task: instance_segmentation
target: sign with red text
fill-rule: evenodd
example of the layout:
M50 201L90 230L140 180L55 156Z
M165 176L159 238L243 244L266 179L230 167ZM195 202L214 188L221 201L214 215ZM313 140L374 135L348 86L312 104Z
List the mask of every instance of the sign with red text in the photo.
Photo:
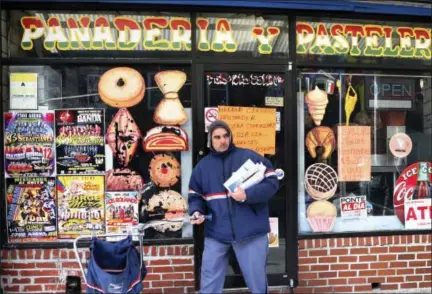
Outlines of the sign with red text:
M431 223L432 215L432 208L431 201L430 197L429 199L424 199L406 200L404 209L405 221L405 229L425 229L430 230L432 226L432 221Z
M404 169L395 183L393 198L395 212L401 222L405 224L408 217L412 226L412 222L416 221L415 218L424 221L427 219L426 211L423 212L423 210L431 209L430 200L430 196L424 197L422 195L427 195L428 189L430 194L432 179L432 162L417 162ZM419 181L419 174L427 175L427 181ZM410 208L406 209L405 207L408 203ZM422 213L424 213L424 219Z
M340 200L341 219L353 219L366 218L367 214L366 195L362 195L358 196L350 194L349 196L345 197L341 197Z

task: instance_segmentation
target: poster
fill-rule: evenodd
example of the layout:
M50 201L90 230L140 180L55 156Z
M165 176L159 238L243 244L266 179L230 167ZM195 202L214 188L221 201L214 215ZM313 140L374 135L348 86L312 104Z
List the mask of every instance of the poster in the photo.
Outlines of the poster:
M57 218L57 213L55 194L55 178L41 177L32 178L30 177L23 177L19 178L6 178L7 215L8 233L8 242L14 243L55 241L57 238L57 228L56 224Z
M9 108L13 110L38 110L38 73L10 73L10 103Z
M131 226L135 226L138 225L138 192L107 192L105 196L106 218L106 223L107 233L117 234L128 233Z
M44 176L51 176L55 175L55 158L54 135L54 112L6 112L4 115L4 134L5 173L6 177L18 177L23 176L27 177Z
M83 109L81 110L56 110L56 142L57 164L57 174L102 174L105 172L104 129L104 109Z
M278 222L278 218L276 217L271 217L269 218L270 226L270 231L268 235L269 239L269 247L272 248L279 247L279 239Z
M371 131L369 126L338 126L338 132L337 136L338 144L338 174L340 182L349 182L370 181L371 177Z
M345 197L341 197L340 200L341 219L355 219L366 218L367 216L367 208L366 195L362 195L358 196L351 194Z
M406 229L412 229L431 228L431 219L432 209L431 205L432 189L432 162L417 162L404 169L396 181L393 196L393 200L395 212L402 224L405 224Z
M104 187L104 175L77 175L75 176L57 176L57 183L58 213L58 235L59 239L72 239L79 235L92 234L96 235L105 233L105 218Z
M230 106L219 106L218 111L219 119L227 122L233 132L234 142L238 147L248 148L253 150L262 155L267 154L275 154L276 122L276 110L272 108L242 107Z

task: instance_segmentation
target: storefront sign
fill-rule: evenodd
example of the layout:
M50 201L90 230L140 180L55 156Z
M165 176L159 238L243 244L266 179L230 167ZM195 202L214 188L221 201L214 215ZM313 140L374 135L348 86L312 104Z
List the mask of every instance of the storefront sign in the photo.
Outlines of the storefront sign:
M408 58L431 60L431 38L432 32L430 28L399 27L375 25L350 24L313 22L309 23L303 22L298 22L296 26L297 38L297 54L328 55L343 55L373 57Z
M367 107L370 109L398 109L405 110L413 108L415 95L415 79L391 77L366 77L366 91Z
M338 132L337 136L338 140L338 171L339 181L343 182L347 182L370 181L371 175L371 134L370 127L366 126L338 126Z
M10 109L15 110L38 110L38 102L37 98L38 90L38 73L10 73Z
M276 112L274 108L239 107L229 106L219 106L219 119L228 123L233 132L234 142L237 146L251 149L262 155L267 154L275 154L276 117Z
M220 73L216 74L206 74L207 85L220 85L243 86L253 86L272 87L276 87L283 84L284 80L282 76L270 74L247 74L239 73L227 74ZM282 104L283 102L283 96L282 98Z
M340 198L340 202L341 218L344 219L353 219L366 218L367 216L367 208L366 195L357 196L352 194L348 195L350 196Z

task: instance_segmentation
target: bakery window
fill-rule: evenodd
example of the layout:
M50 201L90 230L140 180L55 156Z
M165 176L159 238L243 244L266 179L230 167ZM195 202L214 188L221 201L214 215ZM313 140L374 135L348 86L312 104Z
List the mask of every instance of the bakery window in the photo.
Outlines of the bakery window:
M128 231L129 226L154 220L164 220L182 217L187 210L187 187L192 168L192 125L190 83L190 68L181 66L82 66L14 66L2 67L8 78L6 111L4 115L4 158L7 207L8 243L68 241L82 234L124 233ZM146 230L146 239L175 239L192 237L192 225L175 222Z
M299 188L298 206L299 212L299 233L304 234L358 232L389 230L429 230L431 225L432 171L432 146L431 75L399 75L383 72L348 72L341 70L303 70L297 78L298 112L299 118L298 133L298 147L300 156L298 160Z

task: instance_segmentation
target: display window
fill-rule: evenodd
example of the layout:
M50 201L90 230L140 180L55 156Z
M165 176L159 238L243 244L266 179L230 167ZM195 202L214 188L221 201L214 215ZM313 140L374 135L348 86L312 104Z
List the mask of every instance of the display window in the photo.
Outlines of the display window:
M432 152L431 75L396 75L385 72L348 72L340 70L329 71L321 70L303 70L299 75L297 81L297 94L299 102L298 148L301 155L298 160L299 188L298 208L299 214L299 231L303 234L356 232L388 230L428 230L431 224L432 172Z
M42 66L9 66L3 68L10 78L8 111L4 112L4 156L8 243L68 241L83 234L125 233L131 225L152 220L182 217L187 211L187 187L192 168L192 129L190 68L182 66L91 66L48 65ZM183 238L192 236L192 226L180 222L148 229L145 238L152 239Z

